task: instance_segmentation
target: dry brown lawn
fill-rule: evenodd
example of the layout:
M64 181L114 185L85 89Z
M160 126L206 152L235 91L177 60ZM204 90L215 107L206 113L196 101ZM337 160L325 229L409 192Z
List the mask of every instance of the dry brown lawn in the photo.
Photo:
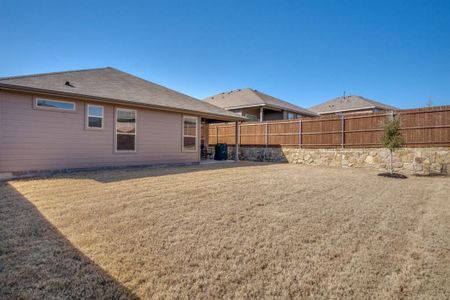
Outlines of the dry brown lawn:
M198 298L305 298L386 299L419 298L450 299L450 178L411 178L404 180L377 177L375 171L323 168L284 164L241 163L221 166L198 166L163 169L135 169L76 173L37 179L12 181L0 186L0 298Z

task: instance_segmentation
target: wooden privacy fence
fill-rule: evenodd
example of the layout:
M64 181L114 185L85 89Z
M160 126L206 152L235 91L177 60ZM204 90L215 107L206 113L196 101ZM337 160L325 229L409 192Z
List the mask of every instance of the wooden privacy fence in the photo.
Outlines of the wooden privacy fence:
M272 121L259 123L253 122L244 122L239 125L239 144L243 146L279 146L308 148L367 147L380 147L385 124L391 117L396 116L400 119L401 129L405 147L421 147L450 146L450 106L435 107L368 114L355 114L326 117L306 118L291 120ZM225 124L209 124L209 128L203 128L204 135L208 130L208 144L225 143L231 145L235 145L235 124L230 122Z

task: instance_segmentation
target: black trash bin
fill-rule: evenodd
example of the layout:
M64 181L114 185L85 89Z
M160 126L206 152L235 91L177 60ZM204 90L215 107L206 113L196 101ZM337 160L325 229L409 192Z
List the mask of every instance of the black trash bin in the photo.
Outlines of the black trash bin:
M216 144L215 147L214 160L227 160L228 158L228 153L227 144Z

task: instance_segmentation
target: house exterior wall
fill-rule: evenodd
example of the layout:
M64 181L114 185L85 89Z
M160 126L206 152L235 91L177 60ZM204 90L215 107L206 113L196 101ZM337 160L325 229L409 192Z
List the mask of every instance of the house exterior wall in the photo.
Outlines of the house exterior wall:
M0 91L0 173L73 168L83 168L136 165L199 162L200 127L200 117L198 123L198 137L197 150L193 152L182 152L182 114L127 106L62 98L44 97L50 99L72 101L76 103L76 112L51 111L33 108L34 96L30 94ZM121 153L115 151L115 108L125 108L137 110L136 137L136 152ZM104 106L104 129L85 129L85 110L88 103Z

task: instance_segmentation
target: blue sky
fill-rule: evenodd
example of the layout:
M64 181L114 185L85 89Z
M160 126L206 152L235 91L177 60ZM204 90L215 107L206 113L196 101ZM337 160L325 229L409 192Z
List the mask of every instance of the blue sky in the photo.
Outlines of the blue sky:
M198 98L233 89L251 87L306 108L345 93L360 95L404 108L424 106L430 99L433 105L450 104L450 1L423 0L382 1L205 1L13 1L0 0L0 76L5 76L110 66L115 67Z

